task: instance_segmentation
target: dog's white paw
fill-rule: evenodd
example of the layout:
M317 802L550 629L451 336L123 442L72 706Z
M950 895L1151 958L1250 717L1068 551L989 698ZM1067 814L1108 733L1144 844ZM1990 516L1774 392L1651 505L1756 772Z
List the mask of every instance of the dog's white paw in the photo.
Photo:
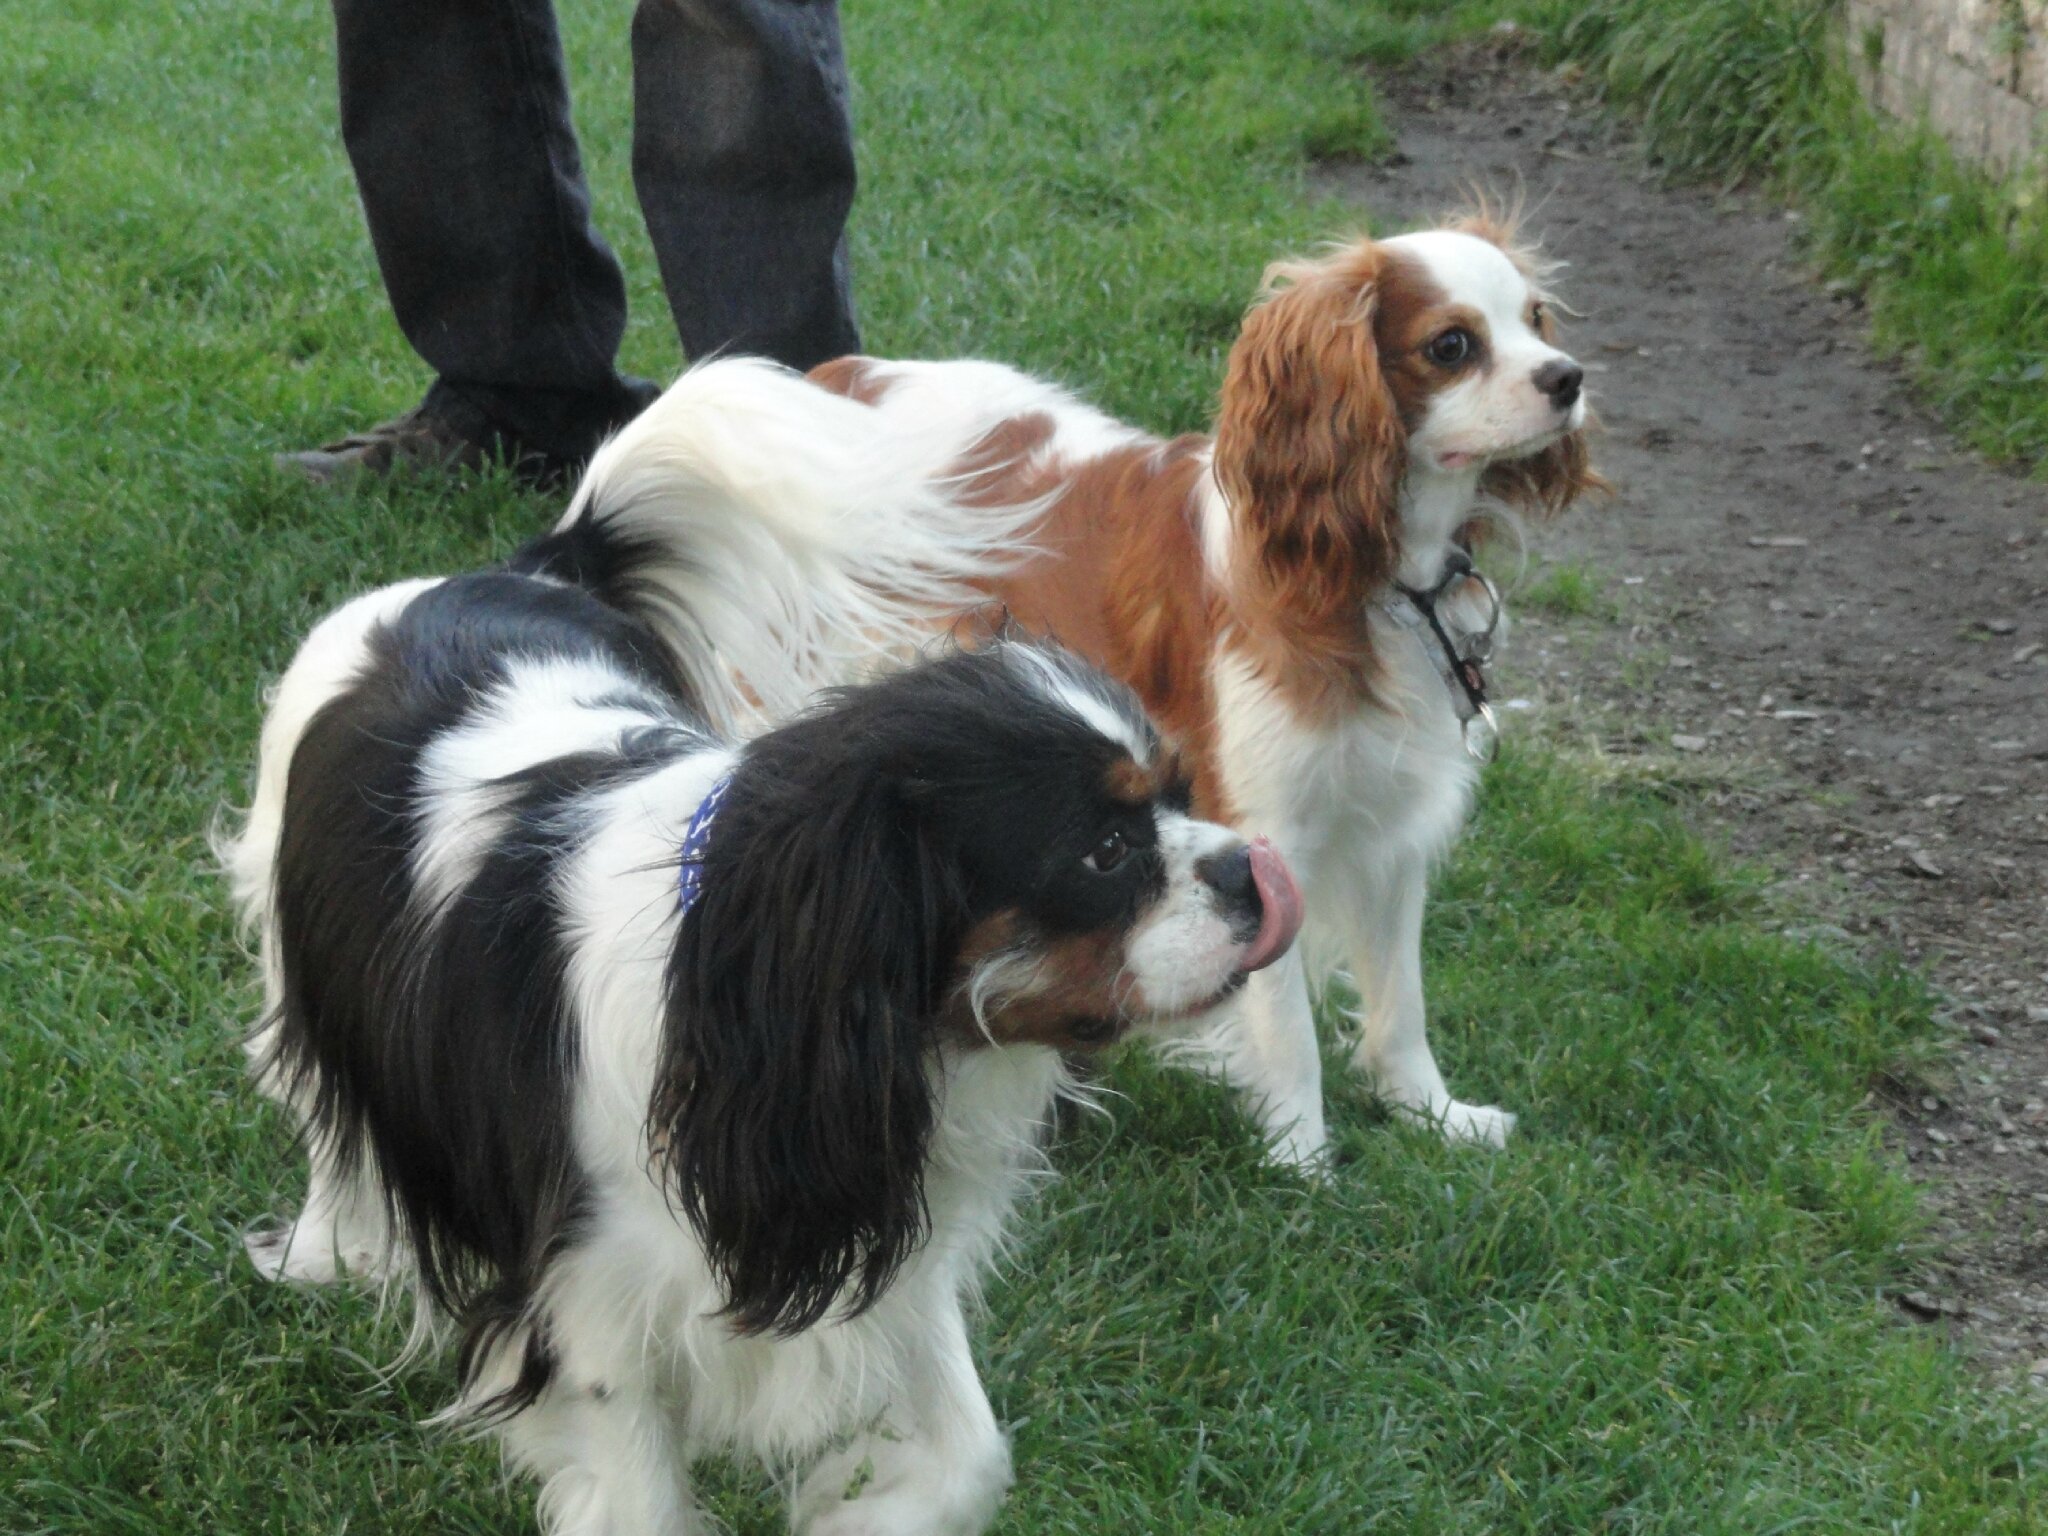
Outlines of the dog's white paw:
M889 1508L883 1500L857 1500L844 1503L811 1519L800 1527L804 1536L891 1536L900 1529L920 1528L900 1525L904 1510Z
M1310 1128L1294 1125L1271 1138L1267 1145L1267 1160L1274 1165L1292 1170L1312 1182L1330 1177L1331 1161L1327 1140L1320 1125Z
M331 1283L340 1277L340 1270L331 1244L310 1240L301 1235L296 1224L254 1228L244 1233L244 1248L258 1274L268 1281L313 1284Z
M361 1239L339 1244L332 1229L310 1229L304 1220L292 1224L252 1228L244 1233L243 1244L254 1268L265 1280L310 1285L335 1283L348 1276L359 1280L380 1278L389 1263L389 1256L371 1240Z
M866 1437L826 1457L805 1480L791 1509L791 1526L802 1536L977 1536L994 1517L1012 1480L1007 1444L994 1435L977 1451L955 1446L950 1455L936 1455L930 1445L905 1440Z
M957 1490L930 1486L867 1494L850 1500L841 1500L819 1511L798 1517L797 1528L805 1536L972 1536L991 1520L1000 1501L1000 1489L985 1496L957 1497Z
M1450 1100L1438 1111L1428 1113L1428 1118L1434 1122L1448 1143L1481 1145L1496 1149L1504 1148L1517 1122L1517 1117L1512 1113L1493 1106L1472 1105Z
M1326 1173L1329 1159L1327 1129L1319 1094L1275 1095L1257 1100L1254 1108L1266 1145L1268 1160L1275 1165L1292 1168L1311 1178Z

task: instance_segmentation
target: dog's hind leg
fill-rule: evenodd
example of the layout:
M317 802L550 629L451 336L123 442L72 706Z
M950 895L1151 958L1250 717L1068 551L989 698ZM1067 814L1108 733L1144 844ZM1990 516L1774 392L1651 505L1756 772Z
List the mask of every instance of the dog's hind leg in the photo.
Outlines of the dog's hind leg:
M317 1148L312 1158L308 1197L298 1216L286 1224L253 1227L244 1235L244 1245L257 1271L268 1280L312 1284L330 1283L346 1277L361 1280L382 1280L399 1267L400 1250L391 1233L382 1198L373 1178L364 1170L344 1170Z

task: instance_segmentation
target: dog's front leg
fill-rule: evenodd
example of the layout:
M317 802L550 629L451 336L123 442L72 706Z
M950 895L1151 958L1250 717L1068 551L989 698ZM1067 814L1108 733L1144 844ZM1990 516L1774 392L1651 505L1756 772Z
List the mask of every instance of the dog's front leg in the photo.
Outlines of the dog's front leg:
M820 1461L799 1487L791 1513L793 1529L802 1536L975 1536L991 1521L1012 1479L1009 1449L975 1370L960 1304L947 1278L942 1295L903 1296L902 1315L890 1323L909 1332L898 1391L881 1421Z
M1516 1122L1514 1115L1495 1107L1466 1104L1450 1096L1428 1042L1420 951L1428 872L1426 859L1403 857L1381 868L1369 885L1351 952L1353 975L1359 994L1358 1037L1352 1064L1368 1076L1379 1093L1397 1112L1437 1127L1446 1139L1502 1147Z
M1327 1137L1323 1105L1322 1070L1311 995L1300 948L1248 980L1237 1038L1225 1061L1226 1076L1243 1094L1267 1138L1271 1159L1284 1165L1302 1168L1319 1167L1326 1151Z
M1186 1036L1161 1043L1162 1058L1222 1080L1239 1093L1262 1130L1273 1162L1308 1170L1320 1166L1327 1140L1322 1100L1322 1073L1311 999L1298 947L1248 979L1244 993L1196 1025Z
M403 1248L390 1230L382 1198L366 1169L344 1171L330 1152L317 1147L312 1155L308 1197L298 1216L283 1225L264 1224L245 1232L244 1245L255 1268L267 1280L310 1284L331 1284L345 1276L364 1281L380 1280L404 1267Z
M556 1378L537 1401L501 1425L499 1431L509 1461L543 1479L538 1508L540 1527L549 1536L701 1536L717 1528L696 1510L670 1409L635 1363L609 1360L620 1369L597 1372L597 1360L584 1358L572 1347L558 1361ZM516 1352L504 1351L508 1371L516 1365Z

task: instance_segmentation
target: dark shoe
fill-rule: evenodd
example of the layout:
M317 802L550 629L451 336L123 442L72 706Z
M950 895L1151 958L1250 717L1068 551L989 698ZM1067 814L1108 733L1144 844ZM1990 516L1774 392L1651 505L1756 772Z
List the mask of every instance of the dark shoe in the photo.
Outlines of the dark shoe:
M385 476L401 470L482 470L496 457L485 443L463 433L444 418L416 407L400 416L316 449L276 455L279 467L297 471L318 483L334 483L365 474Z
M554 429L550 440L581 443L583 452L567 454L532 448L517 431L503 428L463 392L437 381L424 403L396 418L317 449L276 455L277 465L327 485L366 474L384 476L402 472L477 472L493 464L503 464L527 487L556 490L571 482L604 437L622 427L662 393L659 385L631 377L619 381L618 398L594 413L580 396L572 397L580 412L568 413L558 397L542 395L550 409L539 413ZM567 430L561 426L564 415L573 423Z

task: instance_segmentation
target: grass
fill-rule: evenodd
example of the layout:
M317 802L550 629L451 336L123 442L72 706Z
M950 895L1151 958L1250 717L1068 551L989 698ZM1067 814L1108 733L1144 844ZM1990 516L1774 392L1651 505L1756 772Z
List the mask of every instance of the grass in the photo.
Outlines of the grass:
M1828 274L1868 297L1873 337L1881 349L1905 357L1920 388L1975 447L2038 473L2048 462L2048 207L2038 165L2003 181L1958 161L1933 131L1879 117L1857 95L1850 56L1866 45L1843 35L1841 0L1530 0L1509 9L1538 28L1551 55L1581 62L1605 96L1641 119L1651 153L1678 174L1719 179L1760 178L1807 212L1809 249Z
M1535 575L1510 588L1514 609L1518 612L1535 612L1563 618L1599 619L1611 622L1619 616L1619 608L1604 578L1580 562L1558 562L1545 565Z
M1317 1189L1265 1169L1219 1093L1131 1058L1115 1064L1113 1118L1081 1120L990 1299L978 1346L1021 1471L999 1531L1713 1533L1784 1531L2030 1532L2048 1518L2040 1410L1985 1388L1887 1305L1917 1241L1912 1196L1859 1104L1874 1076L1928 1048L1927 1000L1908 977L1864 970L1764 931L1756 878L1703 850L1656 795L1511 746L1432 913L1429 941L1438 1042L1460 1087L1525 1111L1515 1148L1485 1157L1392 1126L1353 1088L1333 1105L1342 1167ZM265 1288L238 1255L238 1229L297 1193L287 1133L243 1086L236 1042L251 993L201 835L215 808L244 794L262 686L319 611L370 582L486 560L542 524L551 507L496 480L323 495L274 474L266 457L409 403L424 383L386 313L335 136L327 23L319 14L196 0L153 10L93 0L15 0L0 78L0 418L9 424L0 507L0 1349L0 1530L12 1532L505 1531L531 1522L529 1492L505 1486L489 1453L418 1429L449 1385L441 1362L381 1378L399 1331L361 1296ZM865 168L855 259L870 343L882 352L996 354L1054 373L1162 429L1203 420L1241 301L1267 258L1330 230L1344 215L1301 197L1306 152L1371 152L1381 130L1351 62L1411 47L1433 22L1336 4L861 0L847 10ZM635 312L625 364L660 374L678 361L628 187L623 14L565 6L599 218L626 260ZM781 1528L759 1474L734 1466L709 1474L711 1506L742 1534Z

